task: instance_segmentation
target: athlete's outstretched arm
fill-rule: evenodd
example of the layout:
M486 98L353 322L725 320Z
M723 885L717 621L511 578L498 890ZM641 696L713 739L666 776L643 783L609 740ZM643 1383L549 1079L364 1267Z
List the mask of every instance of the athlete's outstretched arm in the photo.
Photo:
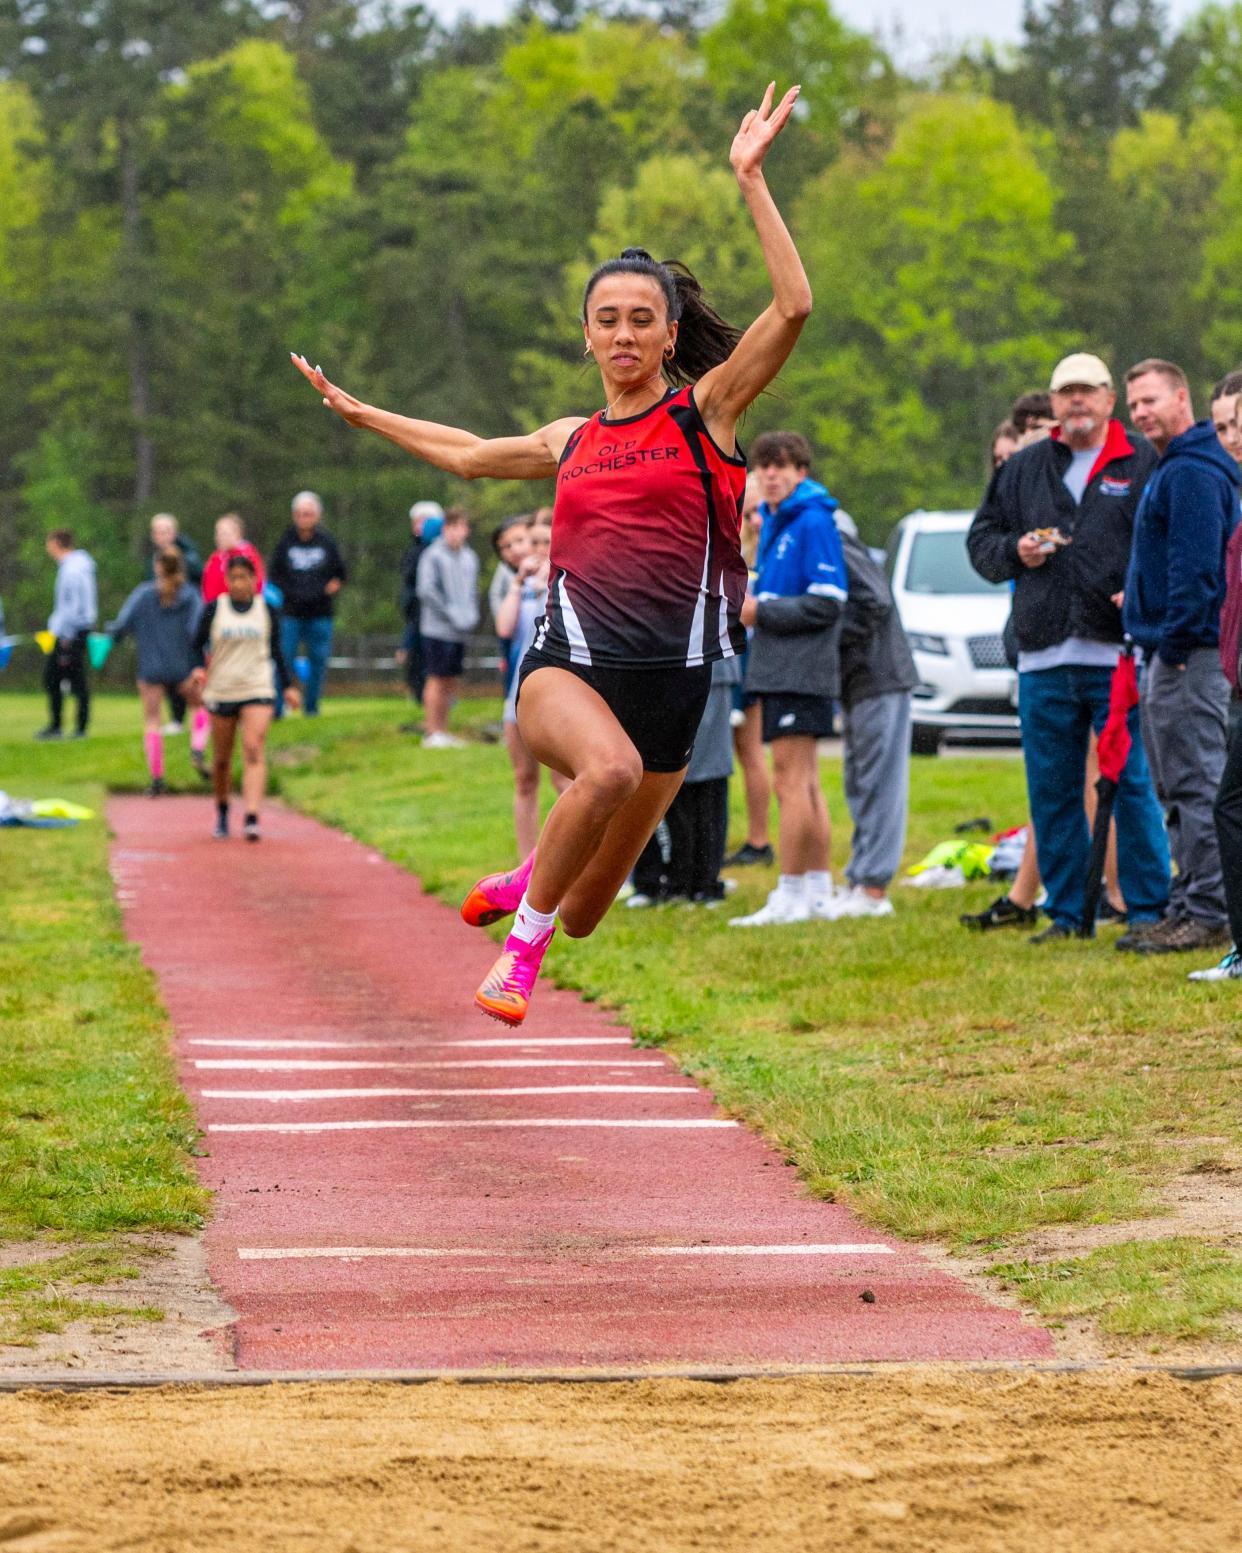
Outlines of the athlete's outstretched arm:
M304 357L291 353L293 364L321 395L324 403L350 425L372 430L412 455L464 479L486 478L539 479L554 476L563 449L572 431L583 422L583 417L563 418L526 436L486 439L464 430L405 417L361 402L327 380L320 367L311 367Z
M731 146L730 159L756 228L773 290L773 302L747 330L727 361L705 374L695 389L696 402L715 435L718 427L731 439L734 422L774 378L790 354L813 304L810 287L798 252L763 177L763 160L790 116L801 88L793 85L773 110L775 81L767 88L761 106L746 115Z

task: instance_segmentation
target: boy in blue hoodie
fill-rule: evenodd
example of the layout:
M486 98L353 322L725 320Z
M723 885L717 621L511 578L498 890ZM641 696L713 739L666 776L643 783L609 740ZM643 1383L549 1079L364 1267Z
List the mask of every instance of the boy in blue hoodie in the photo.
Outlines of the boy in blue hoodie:
M816 741L832 731L832 702L840 693L838 645L848 587L846 567L834 516L838 505L823 486L808 478L812 451L804 438L792 432L773 432L757 437L751 457L763 495L763 521L754 591L742 605L742 623L753 628L745 687L760 697L764 742L772 745L774 784L779 808L779 882L764 906L749 916L733 919L731 925L748 927L782 924L828 916L832 893L829 856L830 824L819 775Z
M1225 763L1229 689L1219 659L1219 620L1226 589L1225 551L1238 517L1238 464L1223 449L1210 419L1195 423L1186 376L1174 363L1150 358L1131 368L1126 380L1131 421L1161 455L1137 509L1123 608L1124 627L1144 652L1141 709L1143 739L1166 821L1177 870L1165 919L1128 946L1140 953L1182 952L1228 945L1229 933L1218 844L1213 819L1213 802Z

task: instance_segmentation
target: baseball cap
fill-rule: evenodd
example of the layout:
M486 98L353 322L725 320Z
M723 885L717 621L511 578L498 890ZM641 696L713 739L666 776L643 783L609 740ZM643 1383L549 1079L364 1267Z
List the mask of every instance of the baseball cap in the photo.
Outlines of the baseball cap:
M416 521L420 519L424 521L433 518L443 519L444 513L442 506L437 502L430 500L422 500L414 503L409 510L409 518Z
M1049 387L1052 393L1072 385L1087 385L1113 388L1113 380L1109 369L1099 357L1085 351L1065 356L1053 370Z

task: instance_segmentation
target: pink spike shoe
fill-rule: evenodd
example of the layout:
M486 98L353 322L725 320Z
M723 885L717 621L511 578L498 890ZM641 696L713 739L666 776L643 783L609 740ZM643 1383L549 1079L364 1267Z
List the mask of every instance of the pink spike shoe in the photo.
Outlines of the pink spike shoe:
M489 925L516 911L528 884L533 867L535 855L533 851L515 871L486 876L474 885L463 902L459 912L468 925L481 927Z
M511 934L507 937L504 948L475 995L475 1005L480 1011L509 1026L519 1026L524 1020L544 955L555 931L553 926L534 943L529 943Z

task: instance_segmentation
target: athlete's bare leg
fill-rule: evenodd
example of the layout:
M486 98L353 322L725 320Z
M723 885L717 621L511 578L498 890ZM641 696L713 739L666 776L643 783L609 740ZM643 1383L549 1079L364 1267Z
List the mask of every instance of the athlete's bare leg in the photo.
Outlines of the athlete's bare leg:
M245 814L255 814L259 812L265 792L267 775L265 749L266 739L274 711L271 705L242 706L239 712L243 757L242 790Z
M755 702L745 710L743 723L733 731L734 747L743 776L747 822L746 840L752 847L761 848L769 845L769 818L771 787L762 740L760 703Z
M504 726L505 742L513 770L514 781L513 813L518 859L525 859L534 848L538 837L538 821L540 770L539 763L527 748L515 723L507 722Z
M214 794L217 804L227 805L230 795L232 758L238 719L233 717L222 717L211 714L212 732L213 765L212 769Z
M569 936L586 936L600 920L680 785L685 773L644 773L639 753L602 697L569 671L548 667L532 672L523 684L518 710L519 730L531 755L573 781L552 809L542 833L527 894L530 907L543 913L562 908L562 922Z
M799 875L815 871L828 871L830 867L830 820L820 781L816 741L810 736L792 735L772 741L774 781L779 807L779 866L782 874Z

